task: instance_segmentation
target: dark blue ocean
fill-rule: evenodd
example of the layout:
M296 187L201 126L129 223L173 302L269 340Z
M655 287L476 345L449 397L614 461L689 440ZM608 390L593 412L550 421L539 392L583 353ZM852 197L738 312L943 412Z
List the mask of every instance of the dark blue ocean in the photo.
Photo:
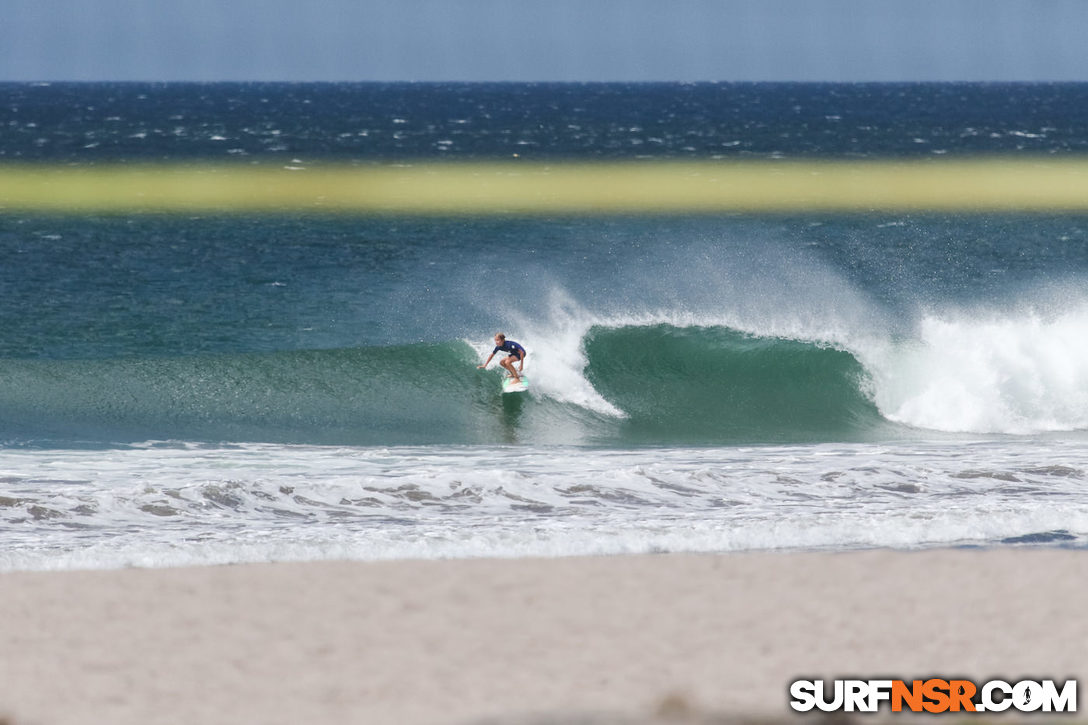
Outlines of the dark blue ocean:
M1079 214L815 213L414 218L284 213L261 215L0 215L0 568L66 568L298 559L950 546L1084 545L1088 538L1088 217ZM0 164L226 163L247 165L408 164L440 160L799 159L1080 156L1088 149L1088 84L0 84ZM499 330L528 348L529 393L502 396L498 368L478 370Z

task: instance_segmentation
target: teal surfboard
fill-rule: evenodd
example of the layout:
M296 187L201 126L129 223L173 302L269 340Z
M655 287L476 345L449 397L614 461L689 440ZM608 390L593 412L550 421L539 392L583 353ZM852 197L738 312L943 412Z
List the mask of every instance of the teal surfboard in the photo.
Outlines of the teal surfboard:
M528 378L524 375L520 375L520 383L515 383L512 377L508 376L504 377L502 383L502 393L513 393L524 392L528 390Z

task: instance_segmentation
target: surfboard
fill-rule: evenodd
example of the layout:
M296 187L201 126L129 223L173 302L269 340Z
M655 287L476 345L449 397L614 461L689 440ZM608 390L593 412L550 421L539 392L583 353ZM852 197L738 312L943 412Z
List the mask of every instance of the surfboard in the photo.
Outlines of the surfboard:
M502 391L504 394L509 393L513 393L524 392L528 390L528 380L525 375L521 375L520 379L520 383L515 383L513 378L509 376L504 376L502 383Z

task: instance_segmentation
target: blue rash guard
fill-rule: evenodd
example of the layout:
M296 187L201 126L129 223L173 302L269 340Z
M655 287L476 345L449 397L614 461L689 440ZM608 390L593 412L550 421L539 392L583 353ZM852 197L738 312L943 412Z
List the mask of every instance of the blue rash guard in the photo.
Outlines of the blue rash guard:
M524 359L526 352L524 348L519 344L511 340L506 340L503 344L494 348L492 355L493 355L499 352L505 352L520 359Z

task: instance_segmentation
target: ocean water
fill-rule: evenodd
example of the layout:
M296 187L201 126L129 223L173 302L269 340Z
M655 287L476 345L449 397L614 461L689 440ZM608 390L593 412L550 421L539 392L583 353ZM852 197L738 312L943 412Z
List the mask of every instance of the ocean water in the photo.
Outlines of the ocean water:
M1084 546L1088 539L1088 216L1074 214L825 213L413 218L287 214L44 216L8 212L0 223L0 569L56 569L341 558L573 555L599 553L956 546ZM4 84L0 86L0 163L75 164L206 161L275 165L407 163L436 160L755 159L1077 155L1088 149L1088 85L576 84ZM503 396L497 365L478 371L498 330L527 347L530 393Z

